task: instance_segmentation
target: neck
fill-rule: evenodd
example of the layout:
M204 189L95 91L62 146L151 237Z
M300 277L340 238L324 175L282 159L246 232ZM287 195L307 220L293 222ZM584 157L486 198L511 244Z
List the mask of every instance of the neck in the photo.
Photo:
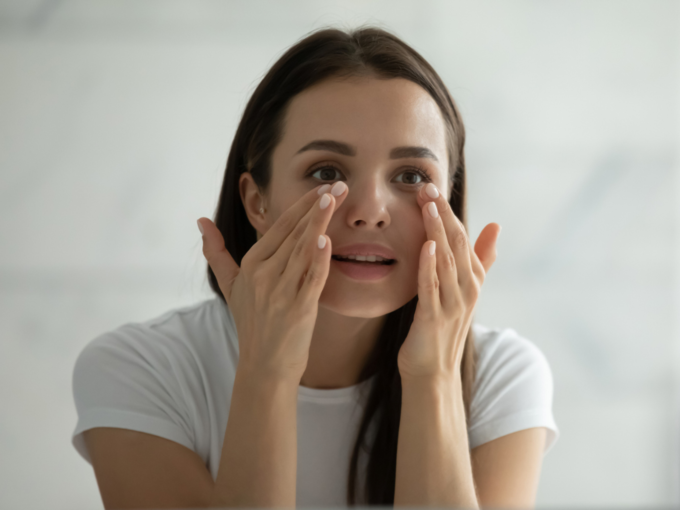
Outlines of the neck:
M318 389L335 389L347 387L359 383L360 374L376 343L387 315L374 318L362 318L343 316L319 305L317 319L312 338L308 363L300 382L302 386Z

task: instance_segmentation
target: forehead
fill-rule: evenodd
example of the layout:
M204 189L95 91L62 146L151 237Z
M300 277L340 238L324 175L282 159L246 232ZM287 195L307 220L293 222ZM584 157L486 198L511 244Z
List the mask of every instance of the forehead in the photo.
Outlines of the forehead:
M442 166L446 168L447 157L446 142L446 131L440 109L426 90L411 81L399 78L391 79L364 78L332 79L315 85L305 90L293 98L287 110L280 147L283 157L291 157L300 148L310 141L317 139L331 139L357 146L357 156L361 157L363 151L378 151L386 156L393 147L409 145L427 147L437 156Z

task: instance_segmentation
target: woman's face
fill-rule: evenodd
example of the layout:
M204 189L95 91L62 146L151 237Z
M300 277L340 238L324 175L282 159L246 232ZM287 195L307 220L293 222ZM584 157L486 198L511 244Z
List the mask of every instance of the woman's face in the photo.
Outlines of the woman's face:
M379 244L392 250L396 259L385 276L372 280L349 276L341 269L341 264L357 267L355 263L331 261L330 272L319 302L320 306L346 316L371 318L385 315L404 305L417 295L417 279L421 247L427 239L421 211L416 198L419 189L429 182L419 167L448 199L448 163L444 122L438 106L427 92L413 82L403 79L379 79L366 77L347 80L329 80L305 90L291 101L285 119L283 137L273 153L272 177L265 201L267 228L305 193L320 184L344 181L349 189L346 199L333 215L326 233L330 238L334 254L340 248L357 243ZM331 147L310 146L311 141L332 141L347 146L347 150L338 152ZM407 147L428 149L407 151Z

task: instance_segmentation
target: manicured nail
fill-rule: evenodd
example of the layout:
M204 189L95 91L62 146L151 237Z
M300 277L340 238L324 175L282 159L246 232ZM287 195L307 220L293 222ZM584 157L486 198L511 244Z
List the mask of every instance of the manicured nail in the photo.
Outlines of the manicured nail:
M425 190L427 194L429 197L434 199L438 198L439 194L439 192L436 186L432 183L428 183Z
M344 182L340 181L337 181L332 187L331 192L334 196L338 197L344 193L347 188L347 186Z
M331 185L329 184L325 184L319 188L318 193L320 195L322 195L327 192L331 187Z
M318 242L318 247L319 249L323 249L324 248L326 244L326 240L325 236L321 235L319 235Z
M437 218L438 216L438 212L436 204L433 202L429 202L427 206L430 214L433 218Z
M198 228L201 233L201 235L205 235L204 234L203 228L198 220L197 221Z
M329 194L324 194L324 195L321 199L320 203L320 207L321 209L325 209L330 204L331 200L331 198Z
M430 255L434 255L436 248L436 242L432 240L429 249L429 253Z

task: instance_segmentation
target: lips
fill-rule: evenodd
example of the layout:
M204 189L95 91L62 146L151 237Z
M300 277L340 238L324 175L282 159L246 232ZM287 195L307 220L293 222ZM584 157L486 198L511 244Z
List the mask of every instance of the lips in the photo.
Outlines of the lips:
M355 256L351 255L347 257L336 255L332 255L333 259L343 262L364 263L368 263L384 265L389 265L394 263L396 261L393 259L385 259L379 256L372 255L364 256Z
M357 243L349 245L341 246L333 250L333 257L337 256L346 257L351 255L364 257L373 256L378 256L389 261L396 262L396 255L391 249L383 245L372 243Z
M377 283L395 271L395 264L379 264L372 262L341 261L333 257L331 268L339 271L347 277L356 281L360 281L368 283L372 282Z

